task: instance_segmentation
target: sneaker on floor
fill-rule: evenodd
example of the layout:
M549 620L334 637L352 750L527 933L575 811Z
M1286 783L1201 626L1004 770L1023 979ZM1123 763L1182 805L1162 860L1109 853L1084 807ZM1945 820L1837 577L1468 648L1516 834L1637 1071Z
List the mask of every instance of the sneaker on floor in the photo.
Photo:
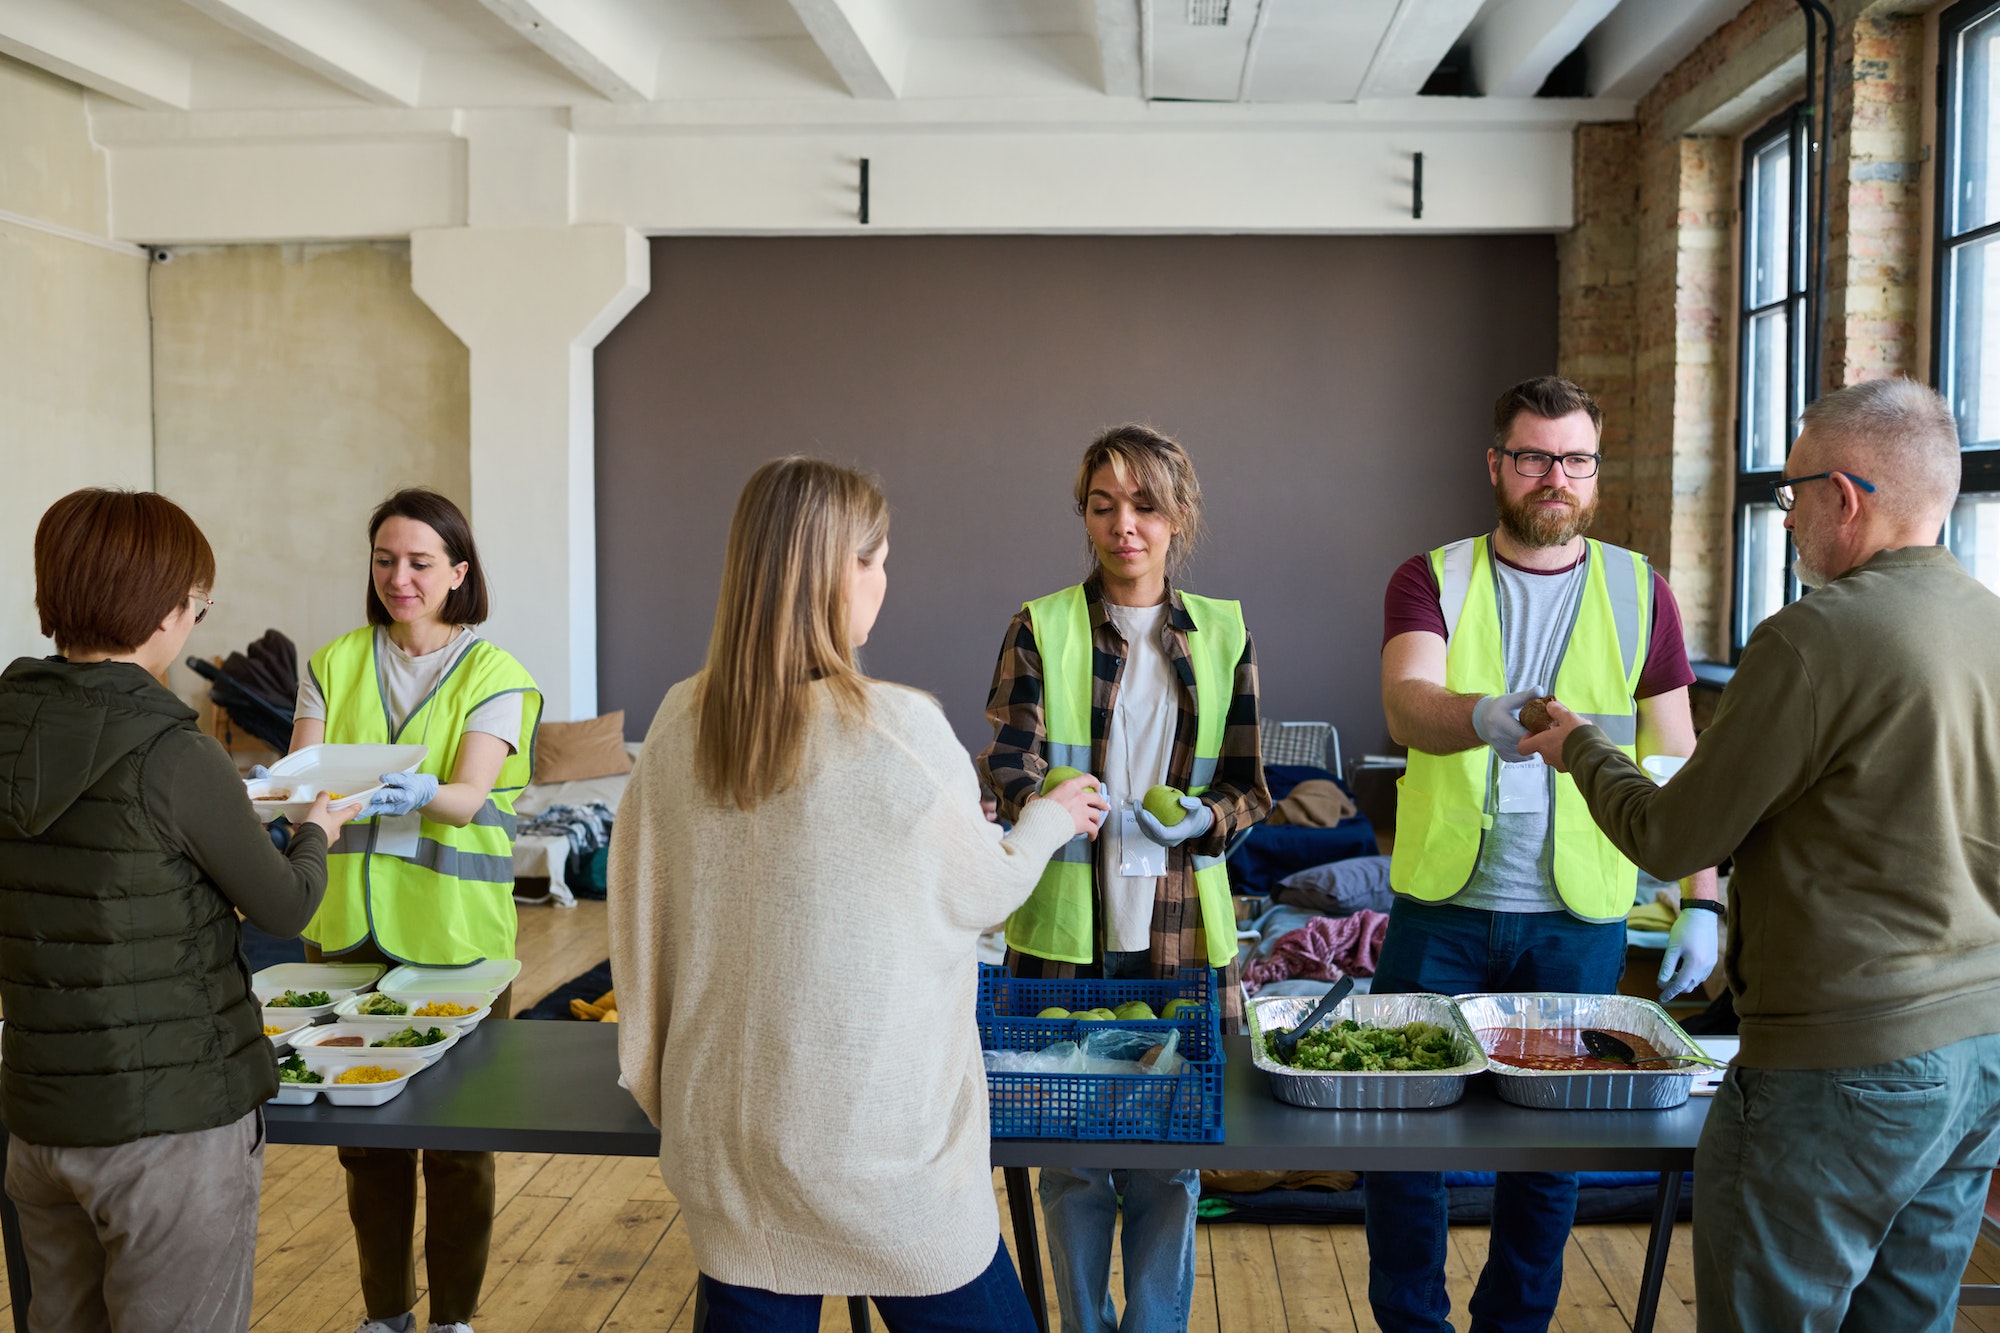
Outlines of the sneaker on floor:
M366 1317L356 1326L355 1333L415 1333L414 1313L410 1312L403 1315L384 1319L371 1319Z

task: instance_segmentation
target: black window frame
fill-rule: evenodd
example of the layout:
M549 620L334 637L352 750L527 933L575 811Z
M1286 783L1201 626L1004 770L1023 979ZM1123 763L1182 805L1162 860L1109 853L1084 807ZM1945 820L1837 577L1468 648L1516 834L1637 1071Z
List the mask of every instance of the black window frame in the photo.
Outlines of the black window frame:
M1938 144L1932 230L1932 322L1930 381L1950 402L1953 398L1946 381L1954 313L1949 276L1952 254L1961 248L2000 235L2000 217L1979 226L1953 232L1959 144L1957 96L1960 38L1973 26L2000 15L2000 0L1961 0L1941 13L1936 81ZM1961 495L2000 493L2000 439L1974 442L1961 451ZM2000 262L2000 247L1995 247L1994 262ZM1956 415L1959 404L1951 402Z
M1805 404L1805 347L1809 284L1807 219L1810 116L1803 102L1786 108L1742 139L1739 175L1739 275L1736 294L1737 407L1734 444L1736 467L1732 526L1730 660L1734 664L1755 625L1747 622L1747 548L1752 510L1774 503L1775 484L1782 476L1782 455L1778 468L1751 467L1752 430L1751 395L1753 367L1751 331L1756 318L1782 307L1789 313L1786 358L1787 421L1795 424ZM1752 194L1753 166L1759 154L1781 140L1790 142L1787 279L1780 297L1754 306L1756 215ZM1794 553L1787 533L1782 605L1796 599L1801 591L1790 569Z

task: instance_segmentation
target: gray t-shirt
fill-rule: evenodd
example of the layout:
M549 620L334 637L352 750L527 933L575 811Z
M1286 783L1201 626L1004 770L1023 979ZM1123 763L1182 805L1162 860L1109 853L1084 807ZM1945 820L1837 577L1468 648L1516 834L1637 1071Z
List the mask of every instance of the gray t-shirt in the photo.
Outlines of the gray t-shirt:
M1551 871L1552 847L1553 775L1538 757L1507 767L1488 751L1487 810L1493 813L1493 826L1486 834L1475 870L1467 889L1451 901L1458 905L1492 911L1523 913L1566 910L1554 887ZM1508 692L1534 687L1550 690L1577 613L1587 576L1587 557L1571 569L1553 573L1524 570L1498 560L1490 562L1498 577L1498 598ZM1537 812L1501 812L1500 768L1520 769L1508 781L1540 788L1545 794Z

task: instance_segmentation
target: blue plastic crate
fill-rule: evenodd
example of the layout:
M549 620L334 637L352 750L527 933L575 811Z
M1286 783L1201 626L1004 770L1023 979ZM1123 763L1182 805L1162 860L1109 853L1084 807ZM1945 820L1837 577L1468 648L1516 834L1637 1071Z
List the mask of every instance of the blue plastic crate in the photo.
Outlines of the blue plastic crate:
M1186 969L1174 980L1034 980L1014 977L1001 968L981 966L977 1012L983 1050L1032 1052L1063 1041L1079 1041L1099 1024L1032 1017L1047 1007L1086 1009L1143 1000L1157 1009L1173 998L1198 1001L1201 1010L1169 1020L1117 1022L1118 1029L1158 1031L1163 1042L1172 1030L1181 1032L1178 1053L1186 1060L1182 1072L1170 1078L1156 1075L1071 1075L999 1073L988 1074L993 1136L1015 1138L1133 1139L1206 1142L1222 1142L1223 1053L1220 1044L1220 1006L1216 974L1210 969Z

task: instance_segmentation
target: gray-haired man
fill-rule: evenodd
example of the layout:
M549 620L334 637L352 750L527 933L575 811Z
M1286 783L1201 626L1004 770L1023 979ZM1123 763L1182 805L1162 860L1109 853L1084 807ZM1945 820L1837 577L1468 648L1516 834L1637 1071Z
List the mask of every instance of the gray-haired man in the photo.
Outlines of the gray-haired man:
M1558 727L1521 743L1570 771L1607 837L1637 863L1665 878L1734 855L1726 970L1742 1021L1742 1051L1710 1111L1696 1157L1696 1282L1701 1329L1947 1329L2000 1143L2000 602L1936 543L1957 491L1960 465L1955 425L1943 399L1913 382L1887 379L1840 390L1807 409L1777 494L1798 549L1798 576L1818 591L1771 616L1752 636L1716 716L1681 775L1659 789L1596 730L1557 707Z

